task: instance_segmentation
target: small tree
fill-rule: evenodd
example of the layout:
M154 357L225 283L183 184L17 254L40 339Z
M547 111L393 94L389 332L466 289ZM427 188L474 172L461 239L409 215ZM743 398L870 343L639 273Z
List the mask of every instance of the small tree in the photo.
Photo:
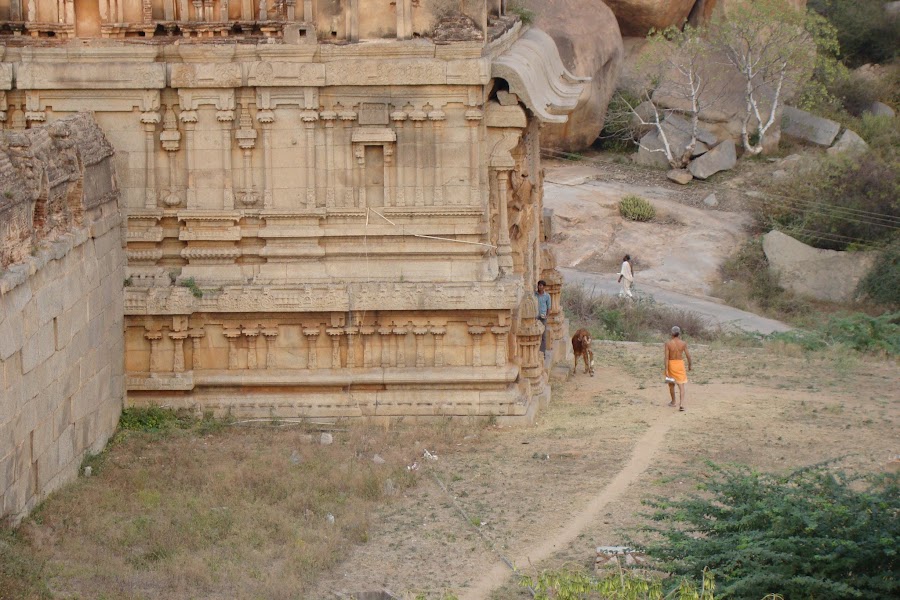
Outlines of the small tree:
M764 140L774 124L786 94L793 91L807 79L816 65L817 40L833 35L833 31L821 17L814 13L797 10L783 0L755 0L740 3L734 8L720 14L711 25L712 41L721 51L729 65L739 73L745 85L746 108L742 125L742 141L745 151L752 155L762 153Z
M718 592L729 598L758 598L762 593L778 591L788 598L814 598L818 600L844 600L852 598L896 598L900 592L900 477L896 474L867 479L850 477L816 466L782 476L762 474L745 467L725 468L709 463L712 472L699 487L704 493L679 500L657 499L648 503L657 511L651 517L667 526L648 528L662 536L645 551L660 562L661 569L690 578L707 566L716 577Z
M718 85L720 67L711 59L711 49L703 29L686 25L682 31L673 27L660 31L651 31L648 37L648 46L638 66L638 70L649 82L649 87L643 91L640 104L634 102L625 94L620 94L610 108L626 114L610 115L611 122L620 124L619 131L612 134L634 140L647 152L662 152L672 168L684 168L690 161L698 141L700 113L715 105L721 98L721 90ZM656 132L659 146L649 146L641 142L639 137L648 130ZM668 117L677 111L685 115L688 121L687 127L680 129Z

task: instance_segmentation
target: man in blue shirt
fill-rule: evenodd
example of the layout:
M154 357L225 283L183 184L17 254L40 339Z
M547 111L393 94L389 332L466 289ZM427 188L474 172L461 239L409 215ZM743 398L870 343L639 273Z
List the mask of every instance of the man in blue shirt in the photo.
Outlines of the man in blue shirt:
M537 290L535 294L538 304L538 319L544 324L544 332L541 339L540 350L544 354L546 350L546 332L547 318L551 309L551 296L545 290L546 284L544 280L540 280L537 284Z

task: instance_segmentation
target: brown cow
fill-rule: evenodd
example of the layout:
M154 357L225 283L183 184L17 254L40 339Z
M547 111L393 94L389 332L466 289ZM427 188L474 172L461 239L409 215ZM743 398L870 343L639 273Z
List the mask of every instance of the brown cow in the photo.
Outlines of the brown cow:
M589 372L592 377L594 375L593 362L593 355L591 345L591 338L589 332L584 329L580 329L572 336L572 344L574 355L573 375L576 372L578 359L581 356L585 366L585 373Z

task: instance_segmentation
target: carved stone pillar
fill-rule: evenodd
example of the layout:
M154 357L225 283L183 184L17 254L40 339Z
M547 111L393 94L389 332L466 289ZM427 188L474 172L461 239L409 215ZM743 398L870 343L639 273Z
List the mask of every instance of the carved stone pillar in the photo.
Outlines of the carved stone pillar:
M404 128L404 125L409 115L401 109L391 112L390 117L397 135L395 158L396 169L396 180L395 205L401 207L406 205L406 156L408 156L408 151Z
M437 326L433 326L429 329L434 338L434 367L444 367L443 337L446 333L446 328Z
M561 340L563 329L564 315L561 308L561 293L563 278L560 272L555 269L544 269L541 274L541 279L545 280L546 284L546 291L550 294L551 300L551 308L548 315L547 324L549 330L547 338L549 350L555 345L551 342Z
M341 368L340 336L344 334L344 329L339 327L325 329L331 340L332 348L331 369L337 369Z
M260 21L265 21L269 19L268 11L268 7L267 0L259 0L258 5L258 15L257 19Z
M203 20L202 0L191 0L194 7L194 21L198 22L202 22Z
M508 359L508 335L511 328L507 326L505 327L496 326L491 328L491 332L496 336L496 366L501 367L506 366Z
M161 119L158 111L147 111L141 113L141 122L143 126L145 134L145 208L153 209L157 208L156 175L155 150L155 142L154 138L157 125Z
M416 361L416 367L421 368L425 366L424 338L427 333L429 333L429 328L425 326L419 327L413 327L411 324L411 329L415 337Z
M343 164L345 170L344 191L344 197L343 206L348 207L353 207L357 206L354 191L354 182L353 178L354 168L354 163L352 143L352 126L357 117L357 113L351 110L337 110L338 116L342 124L343 134L342 148Z
M466 111L465 117L470 128L470 139L469 148L470 152L469 161L470 165L469 174L470 185L469 204L473 206L479 205L481 201L480 196L480 146L479 142L481 122L483 118L483 112L478 109L474 108Z
M319 117L318 113L314 110L308 110L301 111L301 119L304 124L306 132L306 152L305 156L306 166L306 205L307 209L312 210L316 208L317 204L316 181L316 155L315 132L315 124Z
M241 336L242 333L240 328L234 328L232 329L224 329L223 333L228 341L228 369L233 370L237 369L239 364L238 355L238 340Z
M487 328L480 326L471 326L467 329L472 338L473 342L472 353L472 366L477 367L482 367L481 348L481 342L482 336L485 332Z
M378 329L381 339L381 365L383 369L391 366L390 354L391 352L391 343L393 335L393 328L389 326L384 326Z
M269 327L261 330L261 333L264 337L266 345L266 369L273 369L277 368L277 355L275 345L275 339L278 334L278 329L274 327Z
M313 22L313 11L312 0L303 0L303 5L304 9L303 18L305 22L309 23Z
M162 337L162 331L158 330L144 332L144 337L150 342L149 373L150 377L157 377L158 372L161 370L160 361L159 343Z
M442 110L434 110L428 113L428 117L432 124L432 147L434 154L434 161L433 174L434 180L433 199L432 204L438 206L444 205L444 179L442 168L443 133L446 116Z
M402 325L394 328L393 332L396 337L396 366L399 368L406 368L406 339L408 332L406 325Z
M243 155L242 191L238 194L241 202L244 206L251 206L256 204L258 199L253 180L251 159L257 136L257 132L253 127L252 121L247 105L242 105L241 114L239 124L240 126L235 135Z
M317 360L317 342L320 331L318 327L309 328L303 329L303 333L307 338L308 350L307 369L318 369Z
M218 110L216 114L217 121L221 124L222 144L223 191L223 209L230 210L234 208L234 199L232 175L232 124L234 120L234 110L229 109L227 110Z
M498 234L498 264L503 275L512 272L513 262L508 223L508 196L509 174L509 170L497 170L498 196L499 231Z
M295 21L296 17L296 0L285 0L284 5L285 15L284 15L287 21L291 22Z
M198 208L196 198L194 164L194 132L196 124L198 121L198 115L196 110L182 110L180 117L185 126L185 165L187 172L186 204L188 209L194 209Z
M229 21L229 0L220 0L220 8L219 21L223 23Z
M541 338L544 330L544 325L537 319L538 313L537 301L533 294L526 294L519 307L519 321L516 331L516 337L521 373L523 377L529 381L532 392L539 392L543 387L543 360L539 350Z
M372 337L376 331L375 327L369 326L362 326L358 329L362 337L363 347L363 367L367 368L371 368L374 362L372 355Z
M188 330L188 335L190 336L192 343L192 370L197 370L203 368L200 352L201 350L200 345L200 341L205 335L205 331L202 329L197 328Z
M258 369L257 346L257 340L261 330L257 327L245 327L241 330L243 334L247 339L248 354L247 367L249 369Z
M213 5L213 0L203 0L203 9L204 21L208 22L212 22L214 20L213 13L214 6Z
M331 208L335 207L335 162L334 139L334 125L338 114L334 111L324 111L319 115L324 124L325 132L326 172L326 197L325 201L326 207Z
M264 179L263 206L266 208L271 208L273 201L273 186L274 188L271 131L275 117L274 112L270 110L261 110L257 112L257 120L260 124L262 129L263 155L263 175Z
M414 152L415 162L415 191L414 202L415 206L424 206L424 172L425 166L423 158L424 142L423 137L423 126L428 114L423 110L417 109L409 112L409 119L414 123L415 141L415 148Z
M174 346L173 367L173 371L178 378L185 370L184 341L188 335L187 331L174 331L169 333L169 337L173 340Z
M353 368L357 367L356 348L356 339L360 332L360 328L351 326L344 328L344 332L347 337L347 368Z
M176 207L182 202L178 192L177 175L177 159L176 154L180 148L181 133L177 130L177 120L173 109L170 105L166 110L163 125L163 130L160 134L160 139L163 150L167 152L168 164L169 182L168 191L163 199L164 203L167 207Z

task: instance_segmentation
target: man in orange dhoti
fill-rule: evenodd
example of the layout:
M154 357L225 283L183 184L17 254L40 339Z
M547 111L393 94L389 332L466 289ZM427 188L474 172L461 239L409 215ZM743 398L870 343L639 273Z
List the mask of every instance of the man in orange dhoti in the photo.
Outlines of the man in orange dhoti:
M685 411L685 385L687 381L685 366L685 357L687 361L687 372L692 369L692 360L686 344L680 337L681 332L680 327L674 326L671 331L671 339L664 345L664 357L665 377L669 388L671 399L669 406L675 407L675 388L677 384L679 391L679 401L678 406L680 411Z

